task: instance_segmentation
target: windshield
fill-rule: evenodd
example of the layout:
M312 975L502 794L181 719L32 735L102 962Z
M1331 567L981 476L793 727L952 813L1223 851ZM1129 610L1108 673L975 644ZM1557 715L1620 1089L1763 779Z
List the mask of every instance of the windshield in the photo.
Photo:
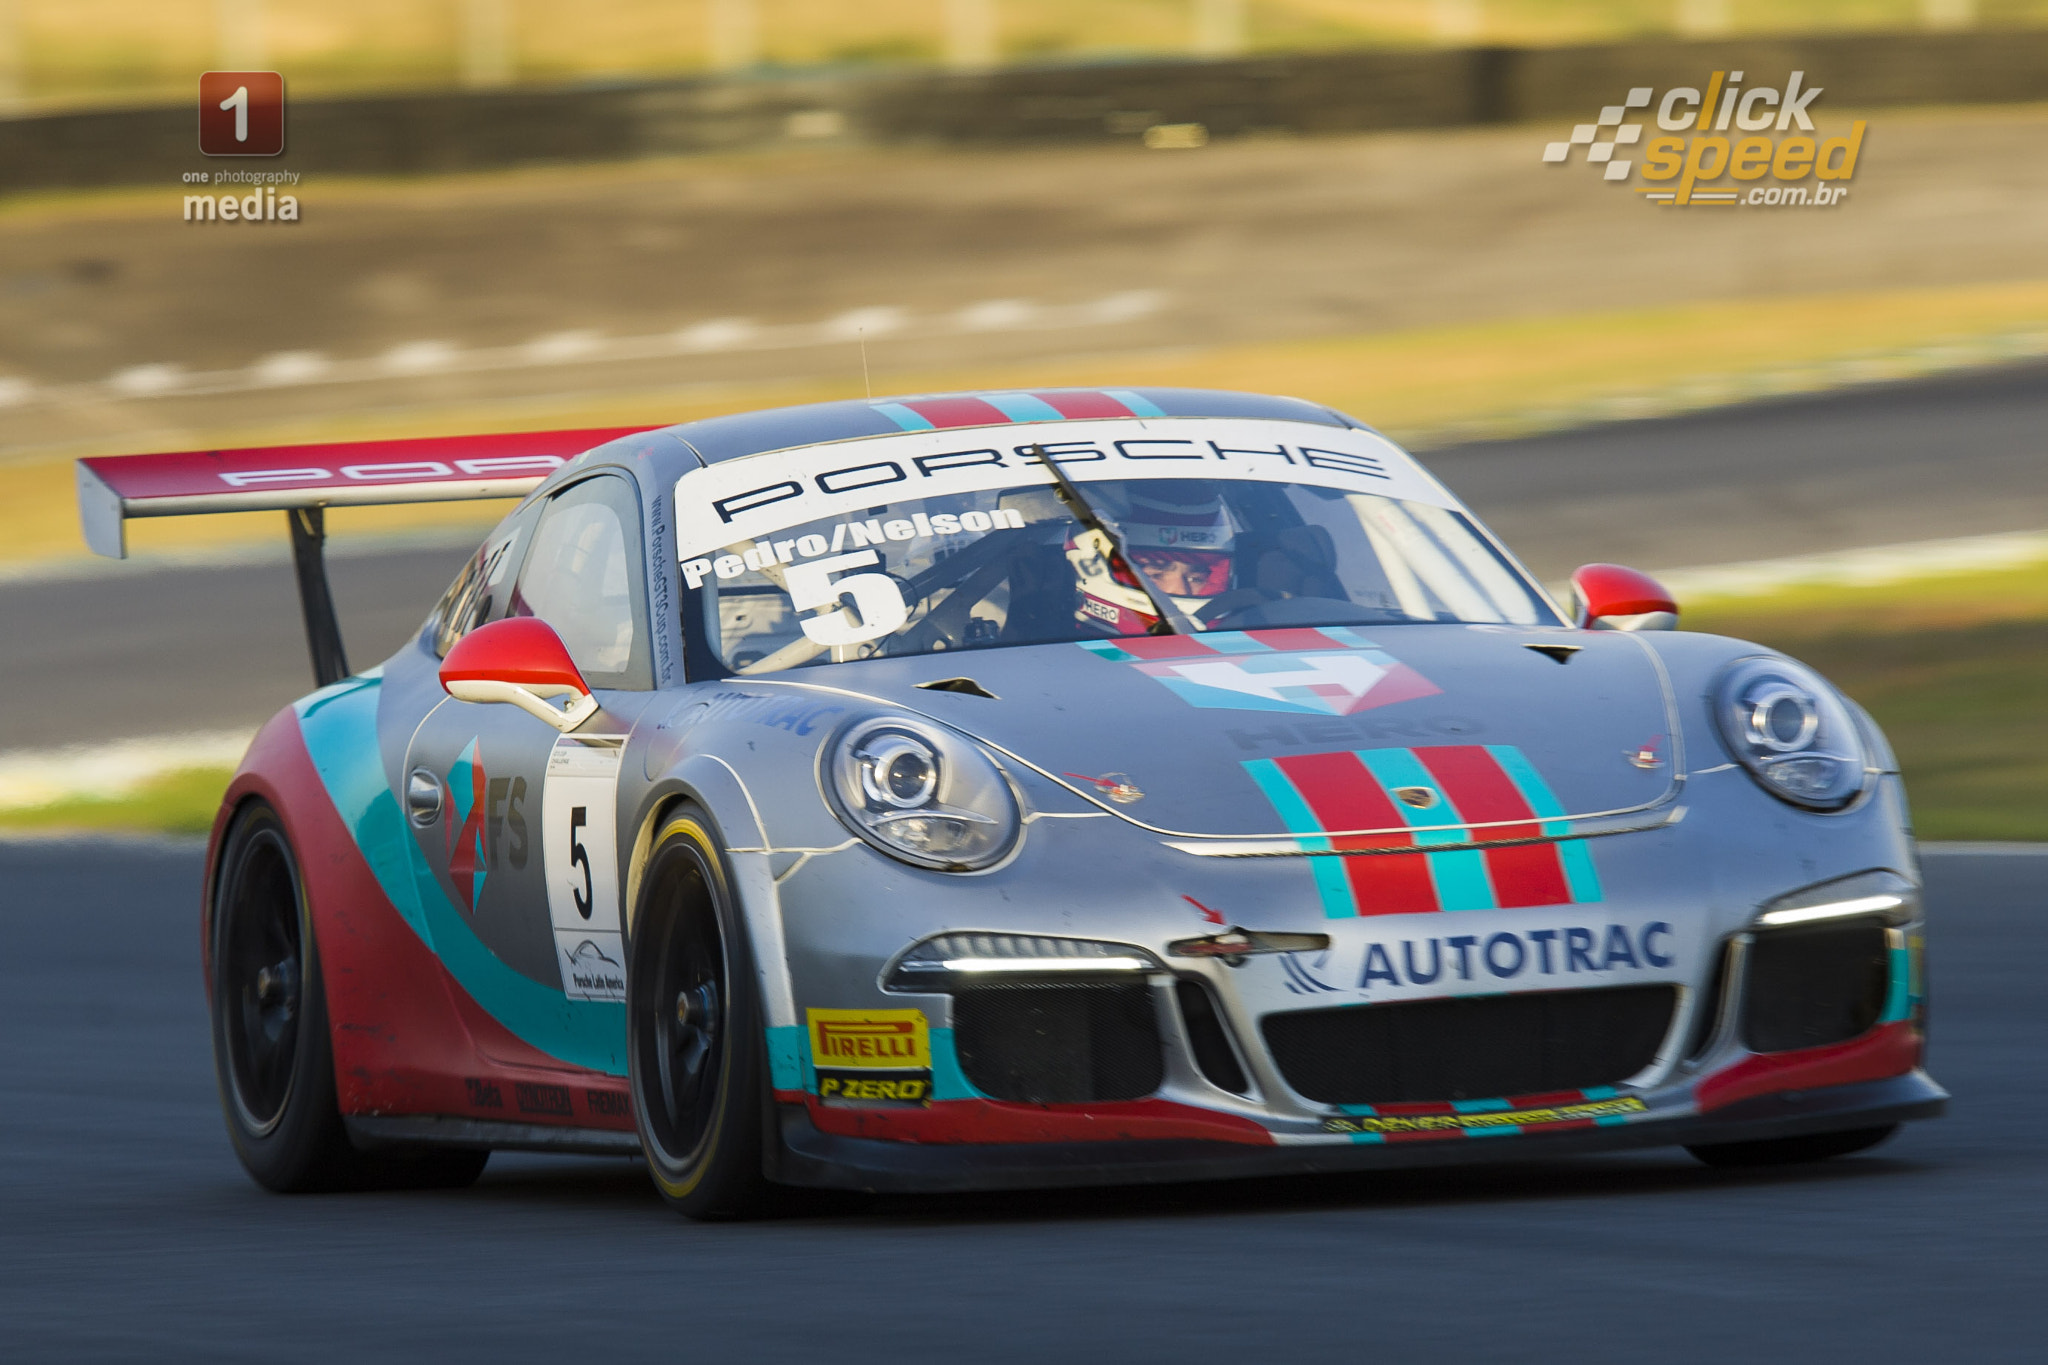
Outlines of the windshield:
M1017 469L1015 483L879 501L763 531L704 550L683 562L685 636L714 655L722 671L757 674L832 661L1145 634L1157 629L1160 594L1182 614L1176 624L1203 632L1285 627L1450 622L1559 625L1550 606L1461 513L1427 502L1268 477L1089 479L1078 487L1122 545L1128 565L1149 577L1152 593L1116 565L1103 533L1082 527L1040 471Z

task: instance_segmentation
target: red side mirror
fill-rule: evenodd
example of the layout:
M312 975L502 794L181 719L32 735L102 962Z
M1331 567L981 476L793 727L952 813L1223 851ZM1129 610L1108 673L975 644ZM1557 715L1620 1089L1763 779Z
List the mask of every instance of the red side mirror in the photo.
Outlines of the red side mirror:
M1580 567L1572 576L1574 622L1581 628L1620 630L1668 630L1677 627L1678 607L1668 590L1648 575L1623 566L1608 564L1591 564Z
M596 711L598 705L558 634L542 620L531 617L509 617L477 628L463 637L446 655L439 671L440 682L450 697L469 702L510 702L563 731L572 730ZM567 695L573 699L559 710L542 698Z

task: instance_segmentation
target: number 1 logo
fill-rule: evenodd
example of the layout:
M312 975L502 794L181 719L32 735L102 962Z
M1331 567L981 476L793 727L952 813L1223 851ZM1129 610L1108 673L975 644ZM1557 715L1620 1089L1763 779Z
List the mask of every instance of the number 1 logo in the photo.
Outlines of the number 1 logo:
M279 72L212 72L201 75L199 93L199 149L208 156L276 156L283 151L284 80Z

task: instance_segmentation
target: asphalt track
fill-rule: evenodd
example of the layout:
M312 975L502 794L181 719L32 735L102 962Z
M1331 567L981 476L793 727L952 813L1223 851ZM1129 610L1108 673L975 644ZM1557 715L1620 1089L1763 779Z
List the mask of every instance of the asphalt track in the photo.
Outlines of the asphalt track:
M1928 859L1934 1000L1933 1071L1956 1095L1950 1117L1916 1125L1872 1154L1766 1172L1709 1171L1676 1150L1460 1171L1066 1193L875 1200L756 1225L693 1225L668 1212L635 1162L501 1155L468 1192L282 1198L262 1193L241 1175L221 1130L206 1043L195 928L200 854L189 846L0 843L0 913L10 948L0 966L0 1360L295 1361L364 1360L1103 1361L1436 1360L1998 1362L2040 1359L2048 1097L2037 1083L2048 1008L2038 977L2048 951L2047 856L1948 853Z
M1622 562L1653 570L2048 526L2048 365L2033 362L1921 381L1764 401L1680 416L1429 452L1423 459L1548 582L1587 562ZM305 648L281 524L276 561L205 570L115 566L93 576L0 584L0 694L35 703L0 708L0 751L203 728L252 727L309 687ZM421 621L468 551L446 546L334 559L332 576L352 662L363 667L390 654Z

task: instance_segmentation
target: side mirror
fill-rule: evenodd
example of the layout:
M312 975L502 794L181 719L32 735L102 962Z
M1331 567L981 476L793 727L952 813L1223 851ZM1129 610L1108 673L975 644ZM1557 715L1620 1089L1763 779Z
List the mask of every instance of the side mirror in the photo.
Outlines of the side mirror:
M596 701L557 633L538 617L509 617L477 628L463 637L448 653L439 669L439 680L450 697L469 702L510 702L563 732L574 730L599 708ZM557 709L542 698L559 696L572 698L565 707Z
M1676 629L1679 610L1669 591L1647 574L1614 564L1591 564L1580 567L1572 576L1574 623L1582 629L1635 631Z

